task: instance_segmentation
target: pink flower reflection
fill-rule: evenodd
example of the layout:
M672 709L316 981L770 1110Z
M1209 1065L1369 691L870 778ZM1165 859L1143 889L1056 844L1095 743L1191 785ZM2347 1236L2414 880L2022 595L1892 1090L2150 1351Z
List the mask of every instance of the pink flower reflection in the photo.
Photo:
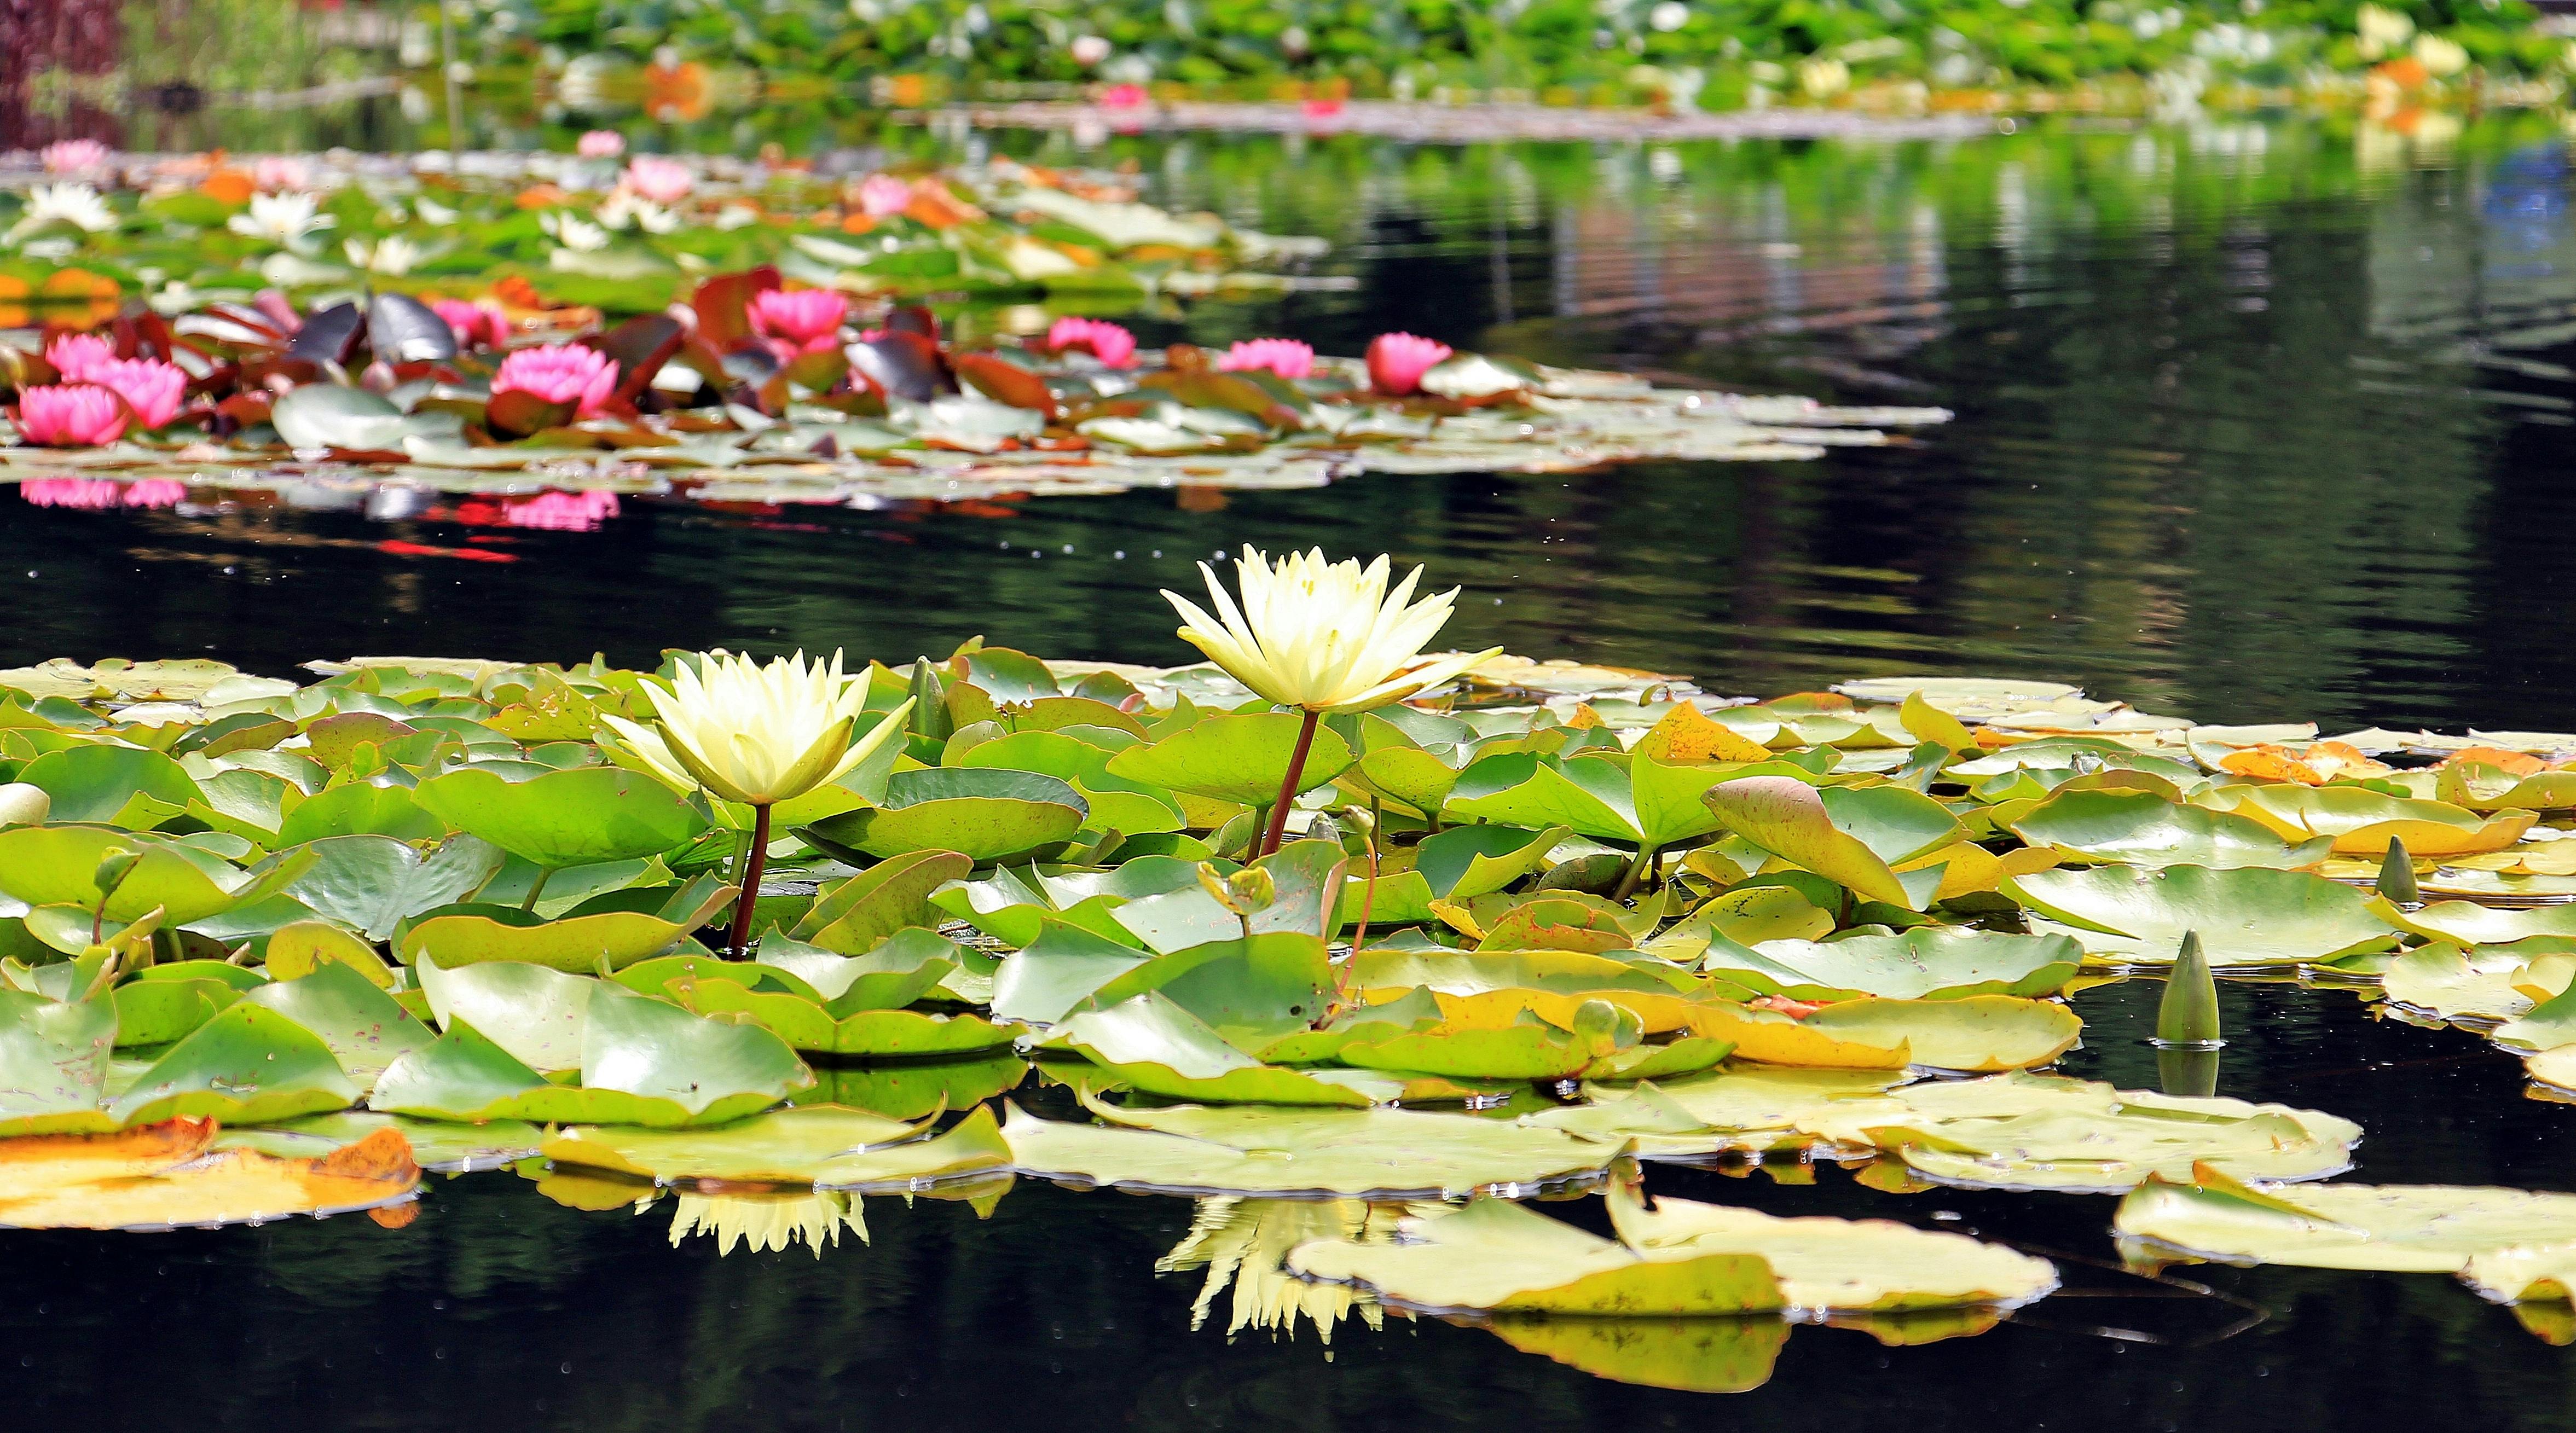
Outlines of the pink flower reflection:
M504 521L509 527L565 531L595 531L607 520L620 515L619 499L613 492L595 491L548 491L532 498L508 500L504 504Z
M127 483L110 479L56 478L27 480L18 485L23 499L35 506L99 511L123 508L168 509L176 506L186 499L185 485L172 480L144 480Z

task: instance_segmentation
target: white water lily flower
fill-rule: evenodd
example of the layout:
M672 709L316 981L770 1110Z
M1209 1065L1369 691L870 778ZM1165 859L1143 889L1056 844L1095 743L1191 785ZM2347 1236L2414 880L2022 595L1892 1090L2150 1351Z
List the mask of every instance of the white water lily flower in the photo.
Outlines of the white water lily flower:
M2363 3L2356 12L2356 28L2360 52L2365 59L2377 60L2406 46L2415 33L2414 21L2408 16L2394 9L2374 3Z
M28 191L25 211L5 236L10 244L53 224L66 224L88 233L104 232L117 226L116 216L98 190L84 183L33 184Z
M631 226L648 233L665 234L677 230L681 216L665 206L621 188L613 193L593 212L597 222L608 229L621 231Z
M427 256L426 252L409 240L400 236L388 236L372 244L354 239L344 241L344 251L352 264L373 273L389 276L399 276L407 273Z
M414 199L414 209L421 222L442 227L453 224L459 216L459 209L441 204L424 196Z
M548 213L540 217L540 225L543 230L556 238L563 249L578 252L594 251L605 248L610 241L609 229L570 214Z
M1413 601L1418 567L1389 593L1390 560L1382 555L1364 567L1356 560L1328 563L1319 549L1284 557L1276 566L1248 544L1236 564L1240 607L1204 562L1199 564L1222 622L1174 592L1163 592L1187 623L1177 632L1244 685L1272 702L1313 712L1355 712L1383 706L1439 685L1501 653L1501 648L1424 660L1420 652L1451 616L1458 589Z
M701 787L725 800L766 807L820 787L847 773L902 729L909 701L860 736L866 681L844 677L839 651L827 662L807 663L802 652L766 664L717 650L694 665L683 663L670 687L649 681L640 687L656 716L651 728L610 715L602 719L662 781L683 791Z
M226 223L230 231L243 236L270 241L289 248L298 248L309 235L336 226L335 217L319 213L319 197L302 190L252 196L247 213L234 215Z

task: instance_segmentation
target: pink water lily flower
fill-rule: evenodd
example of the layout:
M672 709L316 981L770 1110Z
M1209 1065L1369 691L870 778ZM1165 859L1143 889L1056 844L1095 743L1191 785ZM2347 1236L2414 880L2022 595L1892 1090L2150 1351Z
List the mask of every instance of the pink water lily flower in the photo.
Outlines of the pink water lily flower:
M1148 102L1148 94L1142 86L1134 83L1122 83L1108 87L1099 97L1099 103L1103 108L1118 109L1131 109L1144 107Z
M146 429L162 427L174 418L185 400L186 373L170 363L151 358L111 359L88 365L74 382L103 388L124 400L136 423Z
M93 384L79 383L28 388L22 391L16 424L25 440L42 446L65 447L101 446L115 441L125 430L129 420L126 408L112 391Z
M618 374L616 363L599 350L574 345L521 348L505 357L491 384L494 397L513 391L525 392L549 403L575 403L577 417L591 417L603 408L615 390Z
M870 176L859 185L858 200L862 212L871 218L886 218L902 213L911 203L914 191L912 184L890 175L876 174Z
M93 139L79 138L45 145L39 154L44 170L54 174L81 173L101 168L107 163L111 152L103 143Z
M832 289L772 290L760 291L750 300L748 317L755 332L784 349L783 358L827 351L836 346L849 305L846 296Z
M651 155L638 155L630 161L624 177L626 186L641 197L663 205L675 204L687 196L694 186L694 178L688 166L678 161Z
M507 332L505 317L497 308L456 299L434 298L427 301L429 307L454 331L460 350L479 345L494 348L503 347Z
M577 141L577 152L581 158L602 159L615 158L625 151L625 139L616 131L600 129L586 132Z
M1400 397L1419 392L1421 378L1429 369L1452 356L1453 350L1448 344L1402 332L1388 332L1373 339L1366 350L1365 359L1372 387L1382 395Z
M101 337L90 334L66 334L54 340L45 350L45 358L65 382L86 382L99 365L113 361L116 355L113 345Z
M312 188L310 167L302 160L289 156L268 156L255 161L251 168L254 187L265 193L306 190Z
M1313 370L1314 352L1311 346L1301 341L1276 338L1236 341L1217 362L1217 370L1231 372L1267 370L1284 379L1296 380L1310 376Z
M1076 347L1085 348L1104 366L1114 369L1130 368L1135 362L1136 339L1130 331L1117 324L1083 317L1067 316L1056 320L1047 333L1046 344L1049 349L1060 353Z
M91 368L83 380L108 389L127 402L141 428L157 429L171 422L184 402L187 375L175 365L157 359L137 358L104 362Z

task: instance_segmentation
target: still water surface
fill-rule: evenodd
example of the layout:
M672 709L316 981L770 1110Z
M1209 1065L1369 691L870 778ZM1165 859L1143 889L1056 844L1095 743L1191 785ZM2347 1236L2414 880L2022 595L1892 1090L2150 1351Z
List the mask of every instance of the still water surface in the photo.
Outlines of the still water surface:
M1214 206L1266 230L1328 234L1355 290L1196 308L1139 324L1151 341L1289 331L1346 352L1395 327L1474 347L1763 391L1954 408L1959 420L1902 446L1789 465L1647 465L1577 477L1369 478L1313 492L1118 496L951 508L728 510L629 499L586 532L510 527L502 503L96 513L0 499L1 657L215 654L260 670L366 651L649 662L662 646L826 647L899 661L976 634L1043 652L1183 660L1155 587L1187 581L1190 560L1244 542L1393 552L1465 587L1457 640L1694 674L1712 690L1769 694L1872 673L1931 670L2045 677L2204 720L2564 728L2576 604L2561 556L2576 523L2565 481L2576 375L2576 255L2563 144L2549 128L2491 124L2445 144L2331 125L2035 132L1963 144L1414 150L1352 142L1114 141L1088 158L1136 160L1166 202ZM1605 1380L1440 1320L1227 1336L1228 1292L1193 1332L1201 1272L1154 1272L1191 1225L1191 1202L1019 1184L995 1205L868 1200L869 1243L721 1257L705 1235L670 1243L671 1210L577 1212L507 1172L434 1183L406 1230L354 1218L158 1236L14 1235L0 1245L11 1332L5 1386L29 1420L246 1427L296 1417L362 1428L893 1427L1611 1428L1615 1427L2269 1429L2325 1425L2562 1429L2576 1413L2576 1362L2444 1277L2188 1269L2227 1300L2116 1273L2103 1198L1875 1192L1829 1166L1810 1185L1662 1166L1649 1190L1796 1212L1887 1215L2062 1253L2070 1290L1981 1335L1904 1348L1836 1328L1635 1361L1748 1391L1697 1395ZM2355 1178L2576 1189L2571 1111L2522 1098L2519 1067L2471 1036L2369 1020L2350 994L2230 985L2222 1093L2334 1110L2368 1127ZM2151 1087L2153 984L2080 996L2089 1031L2066 1072ZM1076 159L1061 137L996 142ZM1598 1223L1597 1199L1555 1210Z

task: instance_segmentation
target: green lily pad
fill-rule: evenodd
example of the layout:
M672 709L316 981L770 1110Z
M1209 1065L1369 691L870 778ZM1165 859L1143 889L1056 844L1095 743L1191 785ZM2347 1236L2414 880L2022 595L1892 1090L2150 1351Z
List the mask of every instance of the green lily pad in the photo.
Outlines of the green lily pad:
M323 1039L352 1081L362 1090L368 1088L395 1057L430 1043L433 1033L351 965L327 960L299 979L274 981L245 993L242 999L277 1011Z
M352 969L380 989L391 990L395 984L394 972L370 944L340 927L323 921L301 921L282 926L268 937L262 966L272 980L289 981L308 975L325 963L339 963Z
M65 824L99 824L144 831L162 824L203 798L198 785L176 761L158 751L120 745L84 744L42 754L19 770L16 781L45 791L51 799L50 822Z
M2049 1064L2070 1049L2080 1036L2083 1022L2062 1004L1995 994L1981 994L1945 999L1857 999L1830 1004L1802 1023L1829 1038L1861 1045L1906 1048L1914 1065L1970 1073L1987 1073Z
M2211 1163L2245 1176L2301 1180L2322 1179L2347 1169L2360 1126L2316 1111L2217 1098L2164 1096L2116 1089L2106 1084L2009 1073L1977 1080L1909 1085L1872 1099L1843 1099L1801 1116L1800 1128L1820 1138L1881 1148L1900 1157L1915 1174L1936 1182L1983 1188L2125 1193L2152 1175L2187 1177L2195 1163Z
M1304 719L1284 712L1210 716L1158 741L1116 752L1104 768L1108 774L1131 782L1249 807L1266 807L1277 800ZM1297 786L1298 794L1330 783L1354 762L1351 746L1329 727L1318 727L1313 737Z
M2333 852L2332 836L2319 836L2292 842L2252 817L2171 802L2147 790L2062 790L2012 821L2011 829L2030 845L2097 860L2151 868L2184 864L2219 869L2253 866L2292 869L2313 867Z
M1758 1254L1641 1252L1510 1202L1485 1198L1452 1213L1407 1218L1397 1242L1318 1241L1290 1250L1286 1265L1299 1277L1361 1285L1381 1300L1433 1311L1516 1312L1588 1317L1741 1315L1781 1310L1787 1301L1769 1263Z
M470 836L454 836L426 854L398 839L380 835L356 835L318 840L305 848L314 857L311 867L284 889L313 913L381 942L391 939L402 920L464 899L494 875L505 861L505 852Z
M2030 923L2034 932L2071 935L2094 957L2132 965L2170 964L2187 932L2198 932L2211 966L2222 969L2326 962L2395 946L2399 933L2369 909L2365 892L2304 872L2255 868L2213 870L2185 865L2152 871L2122 865L2062 870L2005 878L2001 890L2046 919Z
M105 919L121 927L158 908L166 926L185 926L265 897L302 879L314 858L301 852L283 856L252 872L192 846L101 826L54 825L0 829L0 890L31 905L76 905L98 910L101 897L94 880L102 858L121 849L141 858L105 901Z
M1561 759L1529 752L1482 757L1464 771L1449 794L1446 814L1525 827L1565 826L1579 835L1657 849L1721 829L1719 819L1701 798L1731 773L1712 767L1663 763L1641 755L1618 758L1590 754Z
M919 1059L815 1067L818 1085L801 1100L850 1106L897 1119L917 1119L940 1111L962 1109L1018 1087L1027 1077L1030 1062L1007 1050L955 1058Z
M819 893L815 902L793 928L794 938L842 955L860 955L896 932L913 927L937 928L943 913L929 901L933 892L968 875L973 860L958 852L931 850L900 854Z
M2079 972L2083 948L2067 936L2019 936L1948 927L1921 927L1895 935L1847 937L1833 941L1772 940L1750 950L1728 943L1712 944L1700 969L1755 991L1809 1002L1850 1000L1869 995L1908 1000L1945 1000L1977 995L2043 996L2059 992Z
M709 873L680 888L616 890L594 898L553 920L514 907L472 904L433 909L396 935L396 952L408 964L427 957L450 969L486 961L516 961L583 973L620 970L677 946L732 902L734 891Z
M1301 1070L1267 1065L1226 1043L1215 1030L1159 991L1148 991L1104 1008L1075 1013L1064 1022L1054 1041L1094 1062L1120 1083L1144 1093L1171 1099L1251 1104L1362 1107L1394 1098L1402 1090L1402 1081L1350 1081L1331 1077L1342 1072Z
M1119 1123L1114 1127L1042 1120L1008 1106L1002 1130L1018 1171L1049 1179L1168 1192L1440 1198L1464 1196L1487 1188L1517 1189L1602 1175L1624 1147L1470 1116L1407 1110L1184 1106L1112 1109L1094 1102L1089 1108Z
M1606 1197L1611 1224L1620 1242L1651 1260L1691 1254L1733 1254L1761 1258L1768 1264L1789 1307L1812 1313L1880 1313L1966 1306L2007 1310L2033 1301L2057 1288L2057 1270L2047 1261L1962 1235L1918 1229L1892 1221L1812 1217L1782 1218L1747 1209L1667 1198L1648 1204L1627 1186L1612 1186Z
M687 798L654 778L615 767L593 766L553 772L514 782L490 771L467 768L422 781L412 794L419 806L448 825L548 870L668 854L687 844L707 828L707 822Z
M577 1087L546 1083L535 1070L465 1023L451 1019L439 1041L394 1061L379 1081L373 1107L417 1116L470 1120L517 1119L540 1123L634 1124L660 1128L728 1123L767 1108L814 1083L811 1074L788 1046L766 1029L703 1019L667 1002L631 992L612 982L591 981L581 1032L581 1082Z
M1337 844L1317 840L1297 840L1252 864L1272 877L1275 895L1269 905L1238 918L1196 881L1164 893L1137 897L1111 912L1115 922L1157 952L1166 954L1244 935L1293 932L1327 939L1338 933L1349 857Z
M916 1189L941 1181L994 1173L1005 1167L1010 1155L988 1107L980 1107L936 1138L920 1138L922 1127L855 1109L815 1106L771 1112L715 1130L682 1133L582 1127L565 1130L546 1141L542 1153L560 1163L658 1181L705 1180L808 1186L820 1189Z
M1056 849L1080 830L1088 816L1089 806L1070 784L1048 775L996 769L937 768L894 774L881 804L828 816L799 829L821 845L880 860L922 851L956 852L979 866Z
M1936 801L1900 787L1818 789L1788 776L1753 776L1722 783L1706 793L1706 805L1726 828L1782 859L1843 886L1861 898L1913 910L1921 910L1938 884L1937 869L1927 881L1901 879L1891 867L1956 841L1961 831L1958 820Z
M451 1031L462 1021L515 1059L538 1071L550 1073L580 1068L589 1001L602 982L536 965L513 962L493 962L449 970L424 959L414 972L440 1029Z
M1505 825L1481 824L1457 827L1430 836L1413 849L1410 869L1381 868L1372 897L1365 862L1352 860L1343 891L1341 917L1345 923L1357 921L1365 911L1371 923L1381 929L1433 920L1432 900L1462 901L1493 893L1546 866L1548 853L1570 833L1569 827L1553 826L1534 831Z
M2119 1235L2226 1262L2402 1272L2460 1272L2475 1258L2522 1246L2559 1244L2576 1239L2576 1195L2458 1186L2279 1185L2246 1182L2217 1169L2205 1168L2145 1184L2122 1201L2113 1223Z
M0 1137L53 1133L91 1133L115 1127L103 1108L111 1054L116 1036L116 1010L109 1001L59 1002L25 992L0 990Z
M109 1108L121 1127L185 1116L207 1116L229 1125L267 1123L349 1106L361 1095L327 1044L284 1014L249 1003L236 1003L216 1015L167 1051Z
M272 829L280 846L299 845L334 836L372 834L388 836L409 844L431 844L450 834L452 826L422 808L408 788L355 782L326 790L295 805ZM260 777L259 773L233 772L224 775Z

